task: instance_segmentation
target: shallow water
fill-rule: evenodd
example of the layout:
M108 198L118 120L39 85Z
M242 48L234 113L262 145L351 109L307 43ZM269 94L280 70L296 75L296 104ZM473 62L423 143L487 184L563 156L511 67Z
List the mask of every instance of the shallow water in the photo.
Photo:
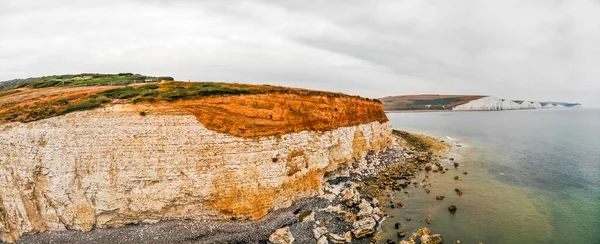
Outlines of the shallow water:
M500 112L422 113L394 113L388 115L395 129L420 132L449 140L448 136L457 140L453 142L463 146L452 151L461 166L455 170L449 161L445 162L451 170L445 174L430 173L431 193L427 194L422 188L409 187L405 190L409 193L398 192L395 197L407 206L402 209L388 209L391 216L381 225L387 236L383 239L397 240L394 223L401 222L401 229L408 234L421 227L430 227L433 233L441 233L446 243L453 243L459 239L465 243L600 243L600 110L588 109L560 109L555 110L506 111ZM459 210L454 214L450 214L446 207L454 202ZM447 197L440 202L434 198L439 192ZM434 220L428 226L424 220L430 214ZM464 193L461 197L454 192L454 188L461 188ZM457 181L452 178L457 175L461 178ZM413 220L406 221L407 216Z

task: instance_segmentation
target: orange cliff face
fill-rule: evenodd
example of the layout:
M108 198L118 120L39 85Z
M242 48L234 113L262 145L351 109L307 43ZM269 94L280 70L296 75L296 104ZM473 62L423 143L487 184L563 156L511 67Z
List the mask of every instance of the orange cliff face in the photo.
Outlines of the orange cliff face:
M261 218L272 210L289 206L295 200L319 194L326 178L370 168L365 159L367 153L384 151L391 142L391 127L380 102L336 93L319 92L300 89L279 88L267 93L196 97L189 99L148 101L136 103L126 99L113 99L97 108L57 115L48 113L40 120L40 108L60 109L66 103L60 99L68 98L67 104L75 104L112 87L90 88L59 88L25 89L17 93L0 96L0 146L4 153L0 154L0 174L7 176L0 179L0 209L3 215L0 219L0 240L14 243L22 234L67 229L88 231L93 228L119 227L126 224L185 218L204 219Z
M196 117L198 121L211 130L243 137L267 136L301 132L306 130L311 131L327 131L337 128L375 122L383 123L388 121L381 104L354 97L333 97L287 94L262 94L258 95L251 95L212 97L189 101L179 101L161 104L157 107L159 114L173 110L183 110L188 111Z
M303 131L325 131L341 127L357 125L376 121L382 123L389 121L380 102L363 98L336 93L322 92L309 90L258 85L254 86L244 85L254 88L258 91L265 91L265 94L254 94L228 95L185 98L169 102L163 101L144 102L139 106L131 106L141 111L162 114L187 112L193 114L208 129L237 136L248 137L278 135ZM0 122L29 122L44 118L63 115L59 112L65 105L85 101L87 98L116 87L102 87L62 88L58 87L38 89L21 89L16 93L0 97ZM132 103L130 100L115 99L111 103L118 104ZM189 83L182 83L182 86L189 86ZM166 88L162 86L158 90Z

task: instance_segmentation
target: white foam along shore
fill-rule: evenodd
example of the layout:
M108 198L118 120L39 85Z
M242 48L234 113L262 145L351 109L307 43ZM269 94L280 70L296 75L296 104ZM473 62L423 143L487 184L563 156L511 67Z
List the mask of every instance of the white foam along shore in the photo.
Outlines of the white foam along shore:
M536 109L563 108L580 108L582 104L574 103L541 102L523 101L512 100L499 98L499 97L488 96L482 98L470 101L468 103L457 106L452 109L458 111L490 111L513 110Z

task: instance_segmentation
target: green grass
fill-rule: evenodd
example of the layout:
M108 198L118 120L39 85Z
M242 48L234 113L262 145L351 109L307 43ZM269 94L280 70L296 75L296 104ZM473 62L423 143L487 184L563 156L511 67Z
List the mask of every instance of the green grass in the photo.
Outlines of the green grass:
M60 111L57 111L56 114L59 115L66 114L71 112L87 110L93 109L101 107L102 104L108 103L112 101L111 99L105 96L101 95L94 95L89 98L88 99L72 105L67 106L67 107Z
M462 101L462 98L458 97L454 97L452 98L442 98L426 100L415 100L413 104L416 105L445 105L454 103Z
M29 88L39 88L63 86L110 85L110 84L117 85L127 81L131 81L135 80L139 81L143 81L148 79L153 80L164 80L173 81L173 77L155 77L129 73L107 74L81 73L83 74L77 74L59 75L39 77L23 79L18 79L2 82L0 82L0 91L5 90L28 87Z

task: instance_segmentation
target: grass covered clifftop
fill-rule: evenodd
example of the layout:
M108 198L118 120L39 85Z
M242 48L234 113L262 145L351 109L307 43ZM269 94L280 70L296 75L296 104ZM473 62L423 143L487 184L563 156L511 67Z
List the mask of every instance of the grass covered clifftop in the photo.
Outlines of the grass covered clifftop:
M105 86L65 87L61 85L37 87L28 82L0 92L0 123L21 122L30 122L63 115L73 112L93 109L118 104L128 104L142 115L165 114L179 114L183 112L194 115L203 125L212 130L244 137L276 135L306 130L319 131L331 130L339 127L363 124L377 121L382 123L388 121L382 106L378 100L346 95L338 93L264 85L253 85L230 83L206 82L183 82L168 81L156 83Z

